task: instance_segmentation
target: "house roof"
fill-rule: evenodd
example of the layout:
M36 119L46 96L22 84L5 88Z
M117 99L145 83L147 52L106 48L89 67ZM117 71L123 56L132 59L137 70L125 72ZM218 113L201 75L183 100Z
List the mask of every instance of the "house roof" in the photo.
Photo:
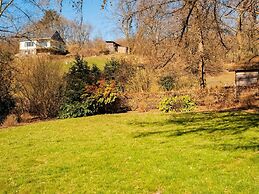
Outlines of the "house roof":
M112 43L118 46L122 46L114 41L112 41L108 40L108 41L105 42L108 43Z
M59 41L65 43L63 39L58 31L54 31L56 32L51 36L51 39Z
M58 41L65 43L63 39L58 31L53 32L55 33L51 32L47 33L48 32L40 33L42 34L35 36L37 35L28 35L28 37L22 39L23 41L26 40L40 40L38 39L45 40L50 40L50 39Z
M231 71L246 71L255 70L259 70L259 57L258 55L253 57L247 60L239 61L241 62L232 65L229 69Z

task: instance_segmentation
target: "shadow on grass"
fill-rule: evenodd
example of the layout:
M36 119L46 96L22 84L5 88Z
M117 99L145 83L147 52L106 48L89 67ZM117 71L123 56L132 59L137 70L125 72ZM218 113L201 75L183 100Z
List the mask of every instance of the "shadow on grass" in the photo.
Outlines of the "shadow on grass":
M258 151L259 149L259 143L251 142L249 142L251 143L246 145L230 144L221 144L219 145L221 149L226 150L240 150L238 149L245 150L251 150Z
M236 140L234 144L216 144L225 149L245 149L258 150L259 148L258 137L254 137L253 139L249 139L249 138L244 141L242 139L242 134L248 130L252 129L259 132L259 114L244 113L238 112L225 112L221 113L211 112L206 113L194 113L172 114L168 120L159 122L143 122L131 123L134 125L147 128L152 127L157 127L157 130L153 130L140 132L134 135L134 138L142 138L154 135L160 135L168 137L177 137L190 134L202 135L206 135L206 137L212 138L216 140L220 140L220 138L230 134L232 140L234 139ZM161 127L165 128L165 130L158 129ZM237 140L240 143L236 143Z

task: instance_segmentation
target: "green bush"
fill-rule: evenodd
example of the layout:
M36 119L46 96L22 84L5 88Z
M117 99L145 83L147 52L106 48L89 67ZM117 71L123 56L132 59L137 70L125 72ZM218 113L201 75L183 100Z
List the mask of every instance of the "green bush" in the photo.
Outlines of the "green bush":
M104 80L100 80L97 86L87 86L85 92L85 94L81 97L87 101L89 99L94 99L95 101L95 106L92 107L96 110L92 111L96 114L112 113L117 112L119 111L120 103L120 95L117 89L116 85L114 81L111 81L111 83L108 83Z
M101 74L102 74L100 69L98 68L96 64L93 64L91 70L91 78L92 76L91 81L92 79L92 84L97 84L97 83L100 79L101 78Z
M67 85L65 95L65 99L63 104L60 109L59 114L59 118L65 118L80 117L98 114L113 113L120 112L123 110L121 96L118 91L118 86L114 76L115 76L114 72L117 72L118 68L118 62L113 60L106 64L104 71L104 75L107 80L100 80L102 76L101 72L95 64L91 69L84 60L77 56L74 63L66 77Z
M132 64L124 60L120 60L112 59L105 64L103 75L104 74L105 81L115 81L117 87L121 92L125 92L126 88L126 86L131 78L132 78L136 71L136 70Z
M88 84L92 84L93 81L92 78L90 67L89 67L87 62L83 60L84 59L79 56L76 56L74 63L69 70L69 71L66 76L66 84L65 97L65 101L70 103L83 101L82 100L81 97L84 92L85 86Z
M81 102L67 103L61 106L59 114L59 118L65 119L66 118L74 118L86 116L94 115L96 110L95 105L96 107L97 102L93 99L88 99L87 101Z
M162 76L164 77L160 77L159 83L162 87L163 89L167 91L171 91L175 86L175 79L171 76Z
M94 85L90 85L86 86L84 94L81 96L82 102L70 102L66 103L61 107L60 111L59 118L70 118L87 116L99 114L112 113L121 112L125 110L124 106L123 108L121 101L122 102L121 97L117 91L115 84L115 82L110 82L112 83L108 84L104 81L100 81L98 85L92 86Z
M183 112L192 111L195 107L195 103L191 98L191 97L187 95L185 96L177 96L173 97L165 98L159 103L159 110L165 112Z
M118 60L112 59L106 63L104 67L104 76L105 80L114 80L116 79L117 71L118 71L120 66L120 62Z

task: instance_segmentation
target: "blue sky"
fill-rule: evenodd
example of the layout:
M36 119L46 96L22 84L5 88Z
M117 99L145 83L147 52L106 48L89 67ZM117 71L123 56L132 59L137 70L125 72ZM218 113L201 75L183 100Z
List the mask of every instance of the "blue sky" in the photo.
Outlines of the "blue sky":
M92 31L90 35L91 39L97 38L102 38L105 40L115 40L119 38L124 37L123 36L118 29L116 22L117 22L112 13L113 6L108 3L105 9L102 9L102 4L103 0L84 0L83 11L84 18L84 22L92 26ZM36 20L42 17L43 13L36 8L31 6L30 0L15 0L16 5L22 7L24 11L30 13L34 16ZM72 0L65 0L63 6L62 15L68 19L74 20L76 16L75 11L72 7L71 1ZM44 9L55 9L59 11L58 5L54 2L57 0L50 0L50 4L43 4ZM111 1L116 3L116 0Z
M84 21L92 26L91 40L92 39L97 37L101 37L105 40L114 40L118 38L122 37L122 35L116 27L116 20L111 18L113 18L112 10L111 12L112 7L108 6L104 9L101 8L102 2L102 0L86 0L83 7ZM65 4L62 13L66 18L70 19L74 19L75 17L74 10L71 8L71 4Z

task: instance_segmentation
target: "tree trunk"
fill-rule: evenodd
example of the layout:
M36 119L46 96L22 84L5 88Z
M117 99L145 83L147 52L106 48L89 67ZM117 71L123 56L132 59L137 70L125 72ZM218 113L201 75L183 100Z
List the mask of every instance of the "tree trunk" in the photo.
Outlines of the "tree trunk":
M244 52L243 54L244 48L244 41L243 26L243 15L242 11L240 11L237 19L238 29L236 37L237 37L238 47L238 51L237 60L239 61L243 58Z
M203 57L204 56L201 56L200 63L199 62L200 76L200 86L203 90L206 86L205 71L205 63Z
M202 30L200 30L200 42L198 48L200 60L199 63L199 71L200 73L199 77L201 78L199 78L200 82L200 86L203 90L206 86L205 71L204 51L204 39Z

